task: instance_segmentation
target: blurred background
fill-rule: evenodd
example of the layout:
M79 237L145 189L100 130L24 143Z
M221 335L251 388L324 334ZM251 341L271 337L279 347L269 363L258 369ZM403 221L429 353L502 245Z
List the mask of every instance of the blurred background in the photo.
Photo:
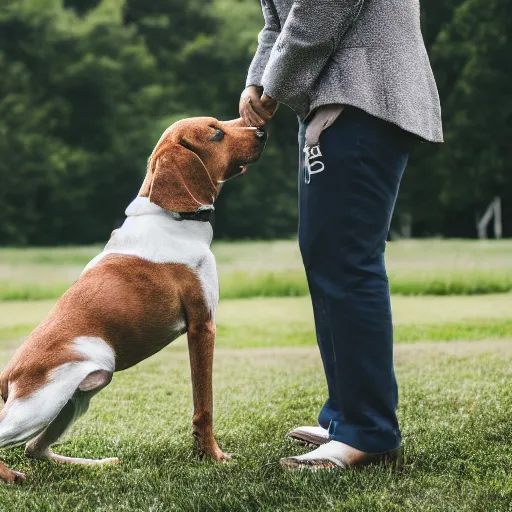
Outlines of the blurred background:
M2 0L0 11L0 245L61 245L103 242L123 219L124 208L138 191L150 153L164 128L178 118L207 114L226 120L238 116L238 100L263 22L258 0ZM441 95L446 141L444 145L419 144L405 176L392 228L391 237L477 237L481 220L480 236L512 235L512 174L509 169L512 153L512 96L509 91L512 77L511 0L430 0L422 2L423 32ZM291 237L296 233L297 122L293 113L283 106L269 127L270 141L263 159L243 178L230 182L221 195L214 220L217 239L265 239Z

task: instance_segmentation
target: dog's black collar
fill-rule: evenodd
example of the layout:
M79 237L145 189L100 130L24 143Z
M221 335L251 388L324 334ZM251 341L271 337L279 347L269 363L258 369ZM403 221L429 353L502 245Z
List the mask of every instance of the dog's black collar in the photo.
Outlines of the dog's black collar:
M209 222L213 209L204 209L194 212L171 212L174 219L179 220L177 221L189 220L203 222Z

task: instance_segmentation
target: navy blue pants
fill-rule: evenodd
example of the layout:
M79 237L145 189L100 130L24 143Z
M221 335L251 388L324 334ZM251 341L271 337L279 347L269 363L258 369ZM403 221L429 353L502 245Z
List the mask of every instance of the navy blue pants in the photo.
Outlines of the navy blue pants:
M305 168L304 146L306 125L302 124L299 131L300 160L299 177L299 243L308 281L313 306L317 338L328 386L328 398L319 415L319 424L329 430L331 438L367 452L377 453L397 448L402 441L396 413L398 394L393 363L393 333L389 289L384 260L385 244L400 183L407 161L413 137L394 125L378 119L352 107L347 107L333 125L323 132L320 138L321 156L310 157L311 175Z

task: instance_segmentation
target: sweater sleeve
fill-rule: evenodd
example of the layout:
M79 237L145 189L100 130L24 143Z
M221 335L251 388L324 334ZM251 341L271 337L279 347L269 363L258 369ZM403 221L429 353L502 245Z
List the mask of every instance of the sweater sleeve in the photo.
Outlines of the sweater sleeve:
M258 86L262 86L261 79L270 57L271 52L280 32L280 23L276 13L272 6L269 4L269 0L261 0L263 14L265 21L265 25L258 37L258 47L249 69L246 82L246 86L254 85Z
M307 98L315 83L329 59L335 51L350 27L360 14L364 0L296 0L278 37L273 46L261 80L265 93L282 103L292 105L302 102Z

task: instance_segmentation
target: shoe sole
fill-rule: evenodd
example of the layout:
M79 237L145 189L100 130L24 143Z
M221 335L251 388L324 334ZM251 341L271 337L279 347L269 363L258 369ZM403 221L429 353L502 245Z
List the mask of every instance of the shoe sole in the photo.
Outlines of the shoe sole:
M323 438L308 434L305 433L301 434L295 433L291 433L286 436L293 440L298 441L307 445L310 445L318 447L330 441L330 438Z
M401 449L390 452L381 454L374 454L361 463L352 465L348 464L336 464L328 460L298 460L292 457L288 458L284 458L279 461L282 468L289 470L299 470L306 469L312 471L323 469L336 469L359 468L370 465L379 465L389 467L395 471L400 471L403 466L403 453Z
M322 469L342 469L343 466L339 466L329 461L321 462L323 461L297 461L292 458L280 459L280 464L283 469L295 471L298 470L303 470L316 471Z

